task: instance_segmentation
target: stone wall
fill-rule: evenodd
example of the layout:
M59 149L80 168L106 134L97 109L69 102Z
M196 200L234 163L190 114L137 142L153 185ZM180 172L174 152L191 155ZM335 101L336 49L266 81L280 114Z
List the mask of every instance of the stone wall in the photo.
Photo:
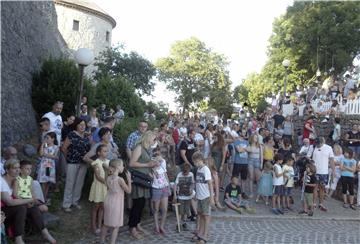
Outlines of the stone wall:
M53 1L21 1L3 2L2 0L1 5L1 107L1 137L2 147L13 144L37 133L37 125L34 111L31 100L31 94L32 74L40 68L43 59L50 56L55 57L59 57L62 55L68 55L67 47L57 28L57 17ZM49 111L51 108L51 104L49 104Z
M331 131L332 131L334 127L333 122L334 124L334 118L331 116L328 122L325 123L321 121L323 121L325 117L320 117L314 120L314 124L316 129L317 135L320 136L325 137L326 141L330 143L329 135ZM350 131L353 124L357 124L360 125L360 115L344 115L340 117L340 119L342 138L349 131ZM293 119L294 123L295 133L300 132L301 132L301 136L303 131L303 127L305 123L306 116L302 117L296 116Z

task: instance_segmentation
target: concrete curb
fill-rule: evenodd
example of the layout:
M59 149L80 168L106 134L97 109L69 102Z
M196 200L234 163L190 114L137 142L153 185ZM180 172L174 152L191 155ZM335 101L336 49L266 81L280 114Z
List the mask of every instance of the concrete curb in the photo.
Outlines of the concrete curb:
M261 220L267 219L290 220L318 220L325 220L344 221L353 221L360 222L360 217L356 218L332 217L330 216L328 217L317 217L311 216L313 217L305 216L280 216L272 215L274 216L268 215L238 215L228 216L224 215L220 216L212 215L212 219L239 219L263 219Z

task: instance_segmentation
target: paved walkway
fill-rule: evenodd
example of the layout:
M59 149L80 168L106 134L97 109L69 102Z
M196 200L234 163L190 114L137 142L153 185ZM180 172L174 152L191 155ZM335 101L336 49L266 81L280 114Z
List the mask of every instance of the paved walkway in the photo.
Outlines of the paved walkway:
M256 214L239 214L231 210L223 211L214 211L211 226L210 237L208 243L224 244L235 243L286 243L286 244L299 243L360 243L360 209L356 211L343 208L341 202L334 199L327 199L325 203L329 210L326 213L316 208L313 217L297 215L297 212L300 208L300 191L295 189L294 194L295 205L294 206L295 212L288 212L283 215L275 215L271 213L270 208L262 202L257 204L252 199L250 202L256 209ZM118 243L190 243L191 231L184 231L178 234L176 230L176 220L173 213L170 213L167 223L167 236L159 236L152 234L153 226L152 221L144 226L148 233L145 235L143 240L138 241L130 238L126 227L124 227L118 238ZM87 238L73 243L79 244L98 243L99 239L90 233ZM189 225L191 230L195 229L195 223L190 221Z

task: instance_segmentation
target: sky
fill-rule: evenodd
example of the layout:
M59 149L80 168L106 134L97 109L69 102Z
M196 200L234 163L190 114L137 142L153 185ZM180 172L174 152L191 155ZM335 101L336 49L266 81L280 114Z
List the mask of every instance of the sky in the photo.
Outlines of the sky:
M156 62L158 58L167 56L172 44L177 41L187 39L193 36L198 38L214 51L225 55L230 63L229 68L233 88L240 83L250 72L259 72L267 60L266 52L269 38L272 32L273 19L285 13L287 6L292 5L293 0L251 0L247 1L239 0L121 0L93 0L97 5L113 17L118 22L112 33L112 44L123 43L127 51L135 51L152 62ZM167 91L164 84L156 81L156 87L152 97L144 97L145 100L162 101L169 103L170 109L175 110L174 93Z

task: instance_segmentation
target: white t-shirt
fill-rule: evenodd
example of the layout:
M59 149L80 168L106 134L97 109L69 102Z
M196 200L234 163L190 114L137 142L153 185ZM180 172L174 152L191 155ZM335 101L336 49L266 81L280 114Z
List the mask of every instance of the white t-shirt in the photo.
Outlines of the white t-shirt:
M178 192L178 199L181 200L189 200L193 198L193 186L195 182L194 180L194 176L192 172L189 172L188 175L185 176L181 171L177 176L175 182L176 186L177 184Z
M196 133L194 139L194 140L197 144L199 141L204 141L204 136L203 138L202 134L198 133Z
M330 158L334 158L333 150L332 149L329 145L325 144L323 146L319 148L315 147L312 159L314 160L316 168L316 174L328 174L329 160Z
M166 171L167 173L166 166L166 162L163 158L160 162L160 166L154 169L154 179L152 184L152 188L160 189L168 186L169 184L168 180L167 182Z
M273 185L276 186L280 185L284 185L284 179L282 174L280 177L276 177L275 171L279 174L283 173L283 171L280 165L279 164L275 164L274 167Z
M12 190L9 186L8 184L3 177L0 177L2 179L0 180L1 186L0 185L1 190L0 191L3 192L7 192L11 197L12 193Z
M287 171L285 174L285 176L288 178L286 179L285 180L285 187L294 187L294 174L295 176L294 168L292 166L284 165L282 169L283 169L284 172Z
M182 136L185 137L187 136L187 128L185 127L181 127L179 130Z
M196 199L201 200L206 199L206 198L210 197L210 191L208 183L211 179L211 173L209 168L205 165L203 167L199 168L198 169L196 175Z
M62 119L61 115L57 115L52 112L49 112L42 116L44 117L41 118L48 118L50 121L50 130L55 132L57 136L57 139L59 145L61 141L61 135L62 123Z
M309 158L311 157L313 150L313 145L308 145L310 146L303 145L300 150L299 154L302 155L303 155Z

